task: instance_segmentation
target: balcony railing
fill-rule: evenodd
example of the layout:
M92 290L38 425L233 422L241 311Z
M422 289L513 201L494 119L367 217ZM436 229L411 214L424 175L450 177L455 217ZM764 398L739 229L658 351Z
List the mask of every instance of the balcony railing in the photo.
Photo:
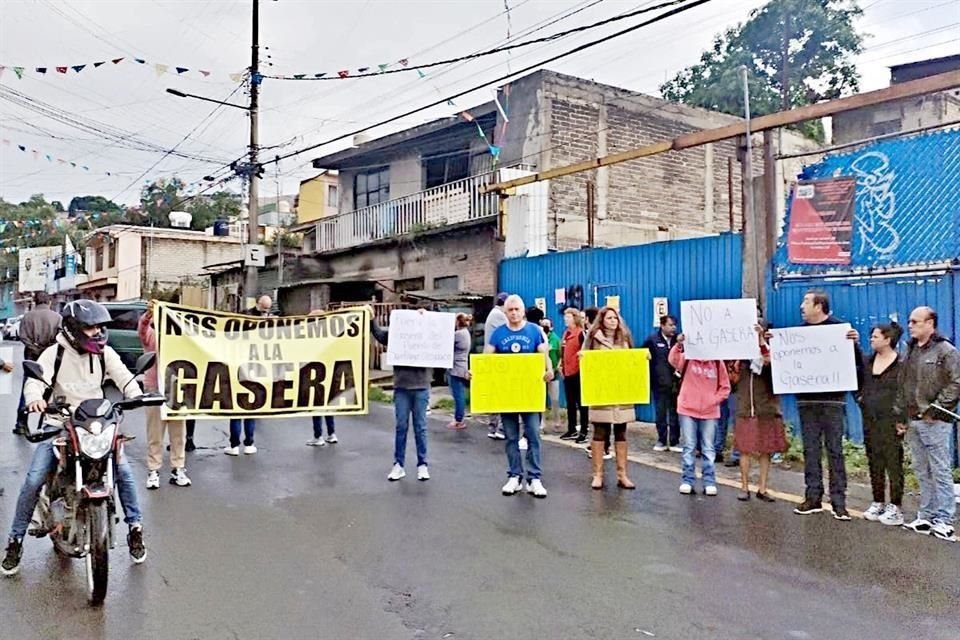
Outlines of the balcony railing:
M498 171L473 176L413 194L319 220L316 226L316 251L320 252L338 250L362 245L380 240L478 220L496 216L498 211L498 197L496 193L480 193L480 187L497 182Z

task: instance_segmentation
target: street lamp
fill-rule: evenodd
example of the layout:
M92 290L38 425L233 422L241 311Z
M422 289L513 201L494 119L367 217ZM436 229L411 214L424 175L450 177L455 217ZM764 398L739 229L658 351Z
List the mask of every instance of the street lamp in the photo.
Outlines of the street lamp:
M247 106L221 101L198 95L187 93L171 88L167 88L166 92L177 97L184 98L192 98L213 103L220 105L234 107L248 111L251 109Z

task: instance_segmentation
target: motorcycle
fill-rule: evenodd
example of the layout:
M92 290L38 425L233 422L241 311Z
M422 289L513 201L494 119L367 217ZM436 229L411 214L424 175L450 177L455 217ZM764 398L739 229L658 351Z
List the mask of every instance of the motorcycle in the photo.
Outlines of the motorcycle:
M160 394L146 394L136 398L114 402L104 399L84 399L76 408L66 405L63 397L54 398L47 408L38 431L27 433L29 442L39 443L53 438L52 447L58 462L55 472L51 473L43 487L34 517L36 527L28 533L37 537L50 536L55 551L62 556L85 560L88 598L92 605L100 605L105 598L108 584L109 550L115 547L114 526L119 521L115 501L117 466L125 442L135 438L121 433L120 426L126 411L148 406L161 406L166 399ZM26 360L23 364L26 377L45 383L41 364ZM136 363L135 374L139 376L155 364L155 353L145 353Z

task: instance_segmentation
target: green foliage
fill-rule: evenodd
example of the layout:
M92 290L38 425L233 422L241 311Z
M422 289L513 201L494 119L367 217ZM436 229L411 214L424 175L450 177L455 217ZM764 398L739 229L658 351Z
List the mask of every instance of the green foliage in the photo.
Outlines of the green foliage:
M73 216L79 213L92 212L118 214L123 214L124 210L122 207L102 196L87 195L89 196L78 196L71 199L67 210L70 215ZM51 203L55 206L60 203Z
M203 195L193 198L181 205L181 209L192 214L191 228L195 230L203 230L213 225L214 221L220 218L227 218L239 216L242 206L240 195L225 191L221 191L208 195Z
M863 35L856 32L852 22L863 13L854 0L772 0L752 13L747 21L716 36L712 47L701 55L700 62L683 70L659 88L665 99L739 116L744 113L743 91L738 69L747 66L752 113L757 116L848 95L859 90L859 78L853 58L863 50ZM823 130L820 121L809 121L797 126L804 135L823 141ZM786 92L783 80L784 61L787 67Z
M368 397L371 402L392 403L393 399L392 396L379 387L371 385L369 389Z
M431 408L443 411L453 411L454 407L454 403L453 399L449 398L441 398L434 402Z
M182 198L181 194L185 185L178 177L169 180L163 179L157 180L146 185L141 189L140 206L141 222L144 226L169 227L169 215L172 210L183 210L180 206Z

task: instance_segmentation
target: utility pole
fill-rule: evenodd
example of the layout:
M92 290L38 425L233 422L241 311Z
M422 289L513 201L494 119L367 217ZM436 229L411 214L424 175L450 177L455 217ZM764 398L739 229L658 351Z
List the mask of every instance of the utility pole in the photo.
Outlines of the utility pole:
M756 212L754 190L752 155L750 98L747 66L740 66L739 73L743 86L745 127L745 151L742 167L742 186L744 193L744 204L746 225L744 231L744 289L750 288L744 293L750 293L763 307L763 279L761 239L764 235Z
M259 245L258 202L259 181L258 142L258 105L260 77L259 70L259 0L252 0L252 21L251 60L249 78L250 99L249 106L250 129L249 144L248 220L248 246ZM245 298L256 298L258 291L258 267L251 264L246 265Z

